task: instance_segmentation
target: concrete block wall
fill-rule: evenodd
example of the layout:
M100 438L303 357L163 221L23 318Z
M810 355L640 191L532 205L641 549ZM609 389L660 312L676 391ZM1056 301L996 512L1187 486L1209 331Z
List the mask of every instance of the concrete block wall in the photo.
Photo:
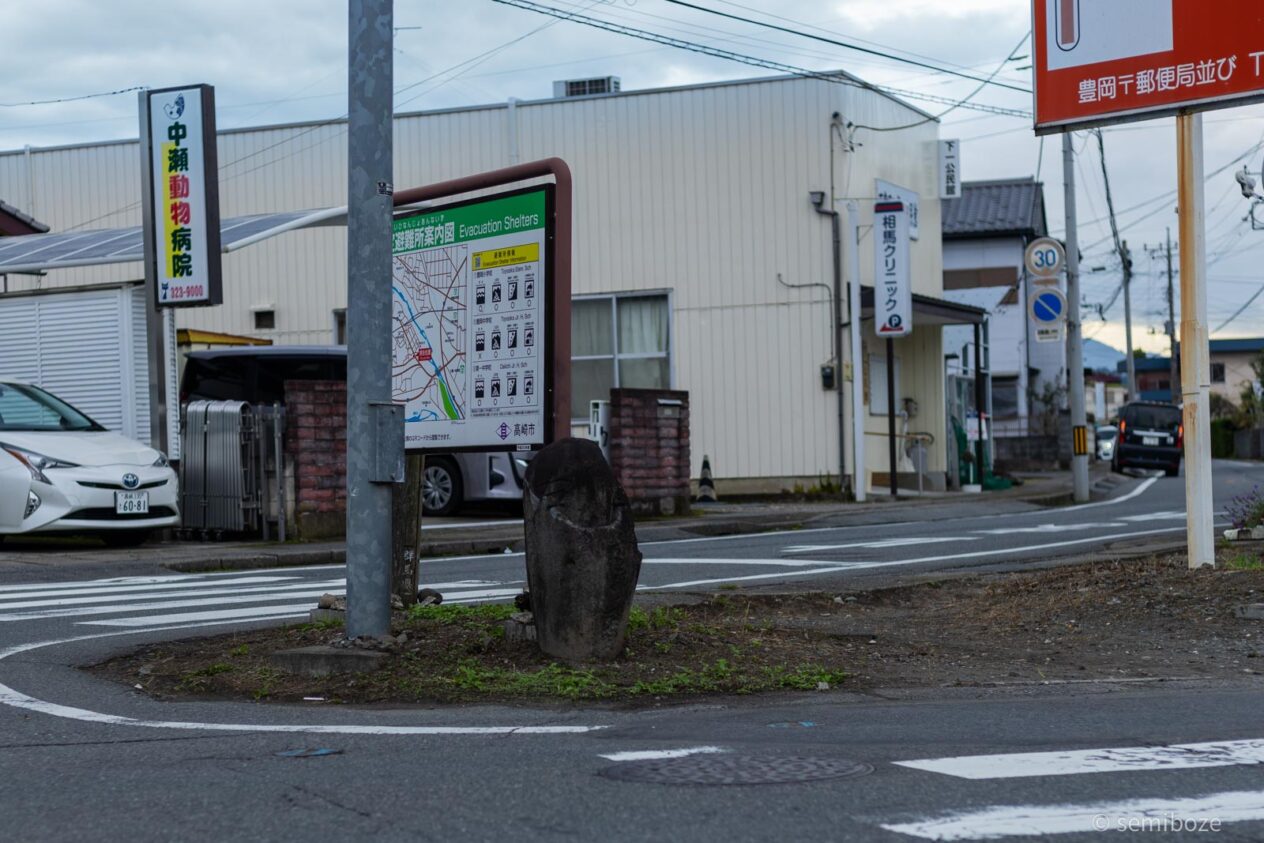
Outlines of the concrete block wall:
M345 535L346 501L346 384L341 381L309 380L288 380L284 385L286 412L285 452L293 477L293 527L297 538L306 540Z
M689 394L686 390L611 389L610 400L609 456L611 465L635 512L646 514L681 514L690 511L690 427Z

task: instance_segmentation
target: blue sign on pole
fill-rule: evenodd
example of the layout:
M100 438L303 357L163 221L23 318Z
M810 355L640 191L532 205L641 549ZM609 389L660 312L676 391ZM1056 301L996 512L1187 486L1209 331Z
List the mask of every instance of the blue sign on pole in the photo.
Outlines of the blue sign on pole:
M1041 289L1031 296L1029 306L1030 315L1034 323L1036 342L1057 342L1063 338L1063 327L1067 312L1067 304L1065 296L1057 288Z
M1033 296L1030 308L1032 317L1036 322L1050 324L1058 322L1065 318L1066 308L1066 299L1059 290L1044 290Z

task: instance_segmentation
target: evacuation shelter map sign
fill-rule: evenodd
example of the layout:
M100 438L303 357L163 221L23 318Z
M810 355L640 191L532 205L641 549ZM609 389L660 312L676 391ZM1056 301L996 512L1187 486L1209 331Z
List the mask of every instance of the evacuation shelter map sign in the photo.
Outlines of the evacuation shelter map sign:
M547 197L543 188L396 218L393 224L393 401L405 405L405 446L407 450L526 449L545 442L545 280Z

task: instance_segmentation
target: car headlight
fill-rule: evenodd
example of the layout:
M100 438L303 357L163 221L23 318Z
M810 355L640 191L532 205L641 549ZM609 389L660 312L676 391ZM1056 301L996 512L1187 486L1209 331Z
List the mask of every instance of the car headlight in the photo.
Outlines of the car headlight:
M164 468L169 466L170 464L168 457L159 451L159 455L152 465L152 467Z
M28 470L34 480L51 485L50 481L43 472L50 469L79 467L72 463L0 442L0 448L22 463Z

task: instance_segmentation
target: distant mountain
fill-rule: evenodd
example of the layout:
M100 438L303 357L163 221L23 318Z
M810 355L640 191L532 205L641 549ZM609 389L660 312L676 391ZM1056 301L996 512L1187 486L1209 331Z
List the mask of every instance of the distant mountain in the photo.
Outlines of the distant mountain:
M1083 342L1083 364L1085 368L1097 371L1104 371L1115 372L1117 364L1125 358L1124 352L1099 341L1088 339Z

